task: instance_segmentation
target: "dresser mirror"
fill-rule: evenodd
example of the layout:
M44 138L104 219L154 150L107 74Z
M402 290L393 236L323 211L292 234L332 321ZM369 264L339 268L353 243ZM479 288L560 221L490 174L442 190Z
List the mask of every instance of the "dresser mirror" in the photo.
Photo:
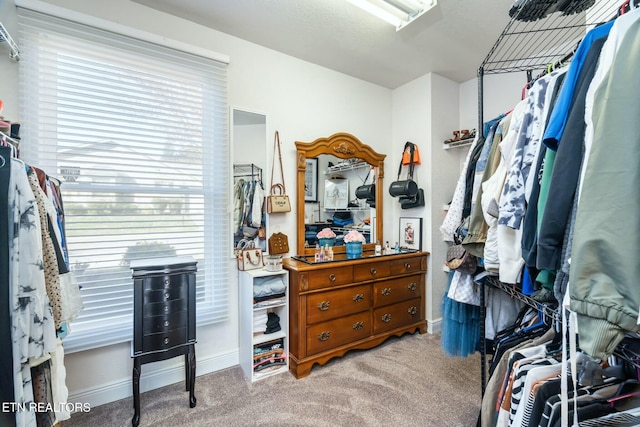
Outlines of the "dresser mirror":
M376 241L382 238L384 159L386 155L378 153L350 133L338 133L310 142L296 142L297 156L297 254L302 257L313 254L317 240L315 235L324 228L331 228L337 236L334 250L339 253L344 253L344 244L342 238L348 231L355 228L364 235L368 242L364 244L364 251L373 251ZM375 184L369 195L358 194L363 198L356 197L356 191L361 185Z

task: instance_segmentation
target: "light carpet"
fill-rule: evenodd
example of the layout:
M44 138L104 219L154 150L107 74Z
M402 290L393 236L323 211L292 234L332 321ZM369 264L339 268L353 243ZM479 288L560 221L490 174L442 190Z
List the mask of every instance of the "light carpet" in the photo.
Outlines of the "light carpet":
M269 426L311 426L315 427L354 426L367 426L474 427L478 416L481 398L479 353L463 358L445 356L440 345L440 335L417 334L393 337L374 349L363 351L353 351L322 366L314 366L309 376L298 380L287 372L251 384L238 366L195 378L197 406L189 409L187 393L183 382L141 394L141 426L167 427L180 426L196 427ZM93 408L90 412L74 414L62 427L88 426L130 426L133 413L133 399L129 398Z

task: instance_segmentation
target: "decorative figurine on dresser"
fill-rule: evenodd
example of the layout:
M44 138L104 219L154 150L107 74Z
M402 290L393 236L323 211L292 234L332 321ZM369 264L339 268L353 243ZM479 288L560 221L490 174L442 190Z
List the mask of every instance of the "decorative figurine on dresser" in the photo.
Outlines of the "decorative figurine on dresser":
M133 377L134 416L132 420L132 426L137 427L140 420L140 385L141 365L147 363L168 359L181 355L185 355L185 369L186 389L189 393L189 404L191 408L196 407L196 399L194 393L196 364L195 353L195 286L197 263L192 257L166 257L161 258L134 260L130 264L134 285L134 322L132 348L132 356L134 360Z
M297 154L297 236L297 255L283 260L284 266L289 272L289 370L298 378L308 376L314 364L323 365L335 357L341 357L351 349L367 349L377 346L390 337L416 332L427 333L425 288L428 252L398 246L383 252L379 247L376 251L376 241L382 241L384 156L378 153L351 134L338 133L326 138L320 138L312 142L296 142ZM330 218L331 212L324 212L320 219L332 227L336 235L331 258L315 256L315 249L306 242L304 215L299 214L313 208L305 202L305 180L310 157L320 170L341 170L343 180L351 180L345 187L348 199L355 197L356 189L363 184L362 163L374 173L375 197L365 205L353 203L345 209L355 218L350 227L335 227ZM356 242L359 247L357 252L351 248ZM323 194L323 188L318 188L318 194Z

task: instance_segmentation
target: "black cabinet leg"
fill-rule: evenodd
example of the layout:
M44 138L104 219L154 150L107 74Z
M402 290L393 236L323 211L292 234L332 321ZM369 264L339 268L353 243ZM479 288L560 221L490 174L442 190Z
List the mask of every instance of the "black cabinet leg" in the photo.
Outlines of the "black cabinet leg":
M196 398L194 393L195 385L196 362L195 353L195 345L190 345L188 355L189 361L188 365L189 369L189 380L188 382L189 386L189 390L190 398L189 396L190 407L192 408L196 406Z
M138 427L140 420L140 383L141 365L141 361L138 357L134 358L133 377L133 391L134 411L134 415L132 419L132 427Z
M190 384L191 380L190 373L190 366L191 360L190 362L189 352L188 352L184 354L185 364L185 391L189 391L190 389Z

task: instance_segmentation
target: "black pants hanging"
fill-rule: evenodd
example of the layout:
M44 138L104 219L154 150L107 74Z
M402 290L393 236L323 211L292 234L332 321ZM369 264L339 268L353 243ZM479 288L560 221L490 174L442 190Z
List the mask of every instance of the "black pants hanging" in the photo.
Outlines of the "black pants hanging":
M9 298L9 218L8 194L9 188L11 149L7 147L0 147L0 226L3 230L0 234L0 348L3 349L0 353L0 402L15 402L13 368L13 349L11 333L11 316ZM15 416L12 412L0 411L0 426L15 426Z

